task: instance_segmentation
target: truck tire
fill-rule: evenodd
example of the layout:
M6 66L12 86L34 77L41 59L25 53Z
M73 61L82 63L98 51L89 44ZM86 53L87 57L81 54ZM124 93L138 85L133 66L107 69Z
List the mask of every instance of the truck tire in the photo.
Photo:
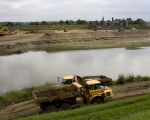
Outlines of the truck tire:
M60 106L60 110L64 110L71 109L71 105L68 103L64 103Z
M95 98L92 100L92 104L99 104L104 103L103 99L99 97L97 98Z
M58 110L55 105L49 105L46 107L45 108L43 111L43 113L53 112L58 111Z

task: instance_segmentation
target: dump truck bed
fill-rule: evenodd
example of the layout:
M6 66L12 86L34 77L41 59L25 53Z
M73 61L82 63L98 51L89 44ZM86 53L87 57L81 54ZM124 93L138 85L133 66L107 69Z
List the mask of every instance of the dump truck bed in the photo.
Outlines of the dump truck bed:
M104 84L106 83L110 84L108 83L112 83L112 79L108 77L102 75L99 75L95 76L83 76L83 79L96 79L100 81L100 82Z
M51 89L47 90L35 91L33 92L33 96L34 100L38 103L47 102L45 101L50 101L50 102L57 99L63 99L71 97L74 97L75 95L75 93L73 89L69 88L59 88L55 89Z

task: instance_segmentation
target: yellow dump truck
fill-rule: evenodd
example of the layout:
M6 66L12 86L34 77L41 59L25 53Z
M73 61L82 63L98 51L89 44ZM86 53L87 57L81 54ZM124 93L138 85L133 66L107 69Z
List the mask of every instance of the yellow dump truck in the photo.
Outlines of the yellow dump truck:
M91 79L86 79L85 81L84 79L84 84L80 84L79 82L74 82L69 86L68 87L64 86L56 88L52 88L48 90L38 91L34 91L33 93L33 97L36 103L39 104L41 109L42 113L53 111L64 110L69 109L80 106L84 104L97 104L105 102L111 99L113 95L112 90L111 88L104 86L102 86L100 81L98 80Z

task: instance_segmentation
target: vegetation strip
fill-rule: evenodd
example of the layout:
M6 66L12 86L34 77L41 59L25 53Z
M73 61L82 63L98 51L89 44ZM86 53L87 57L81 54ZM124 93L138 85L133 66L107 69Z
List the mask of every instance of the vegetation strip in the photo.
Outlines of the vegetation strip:
M130 82L135 82L142 81L146 81L150 80L150 76L143 76L139 75L135 76L134 74L123 75L121 73L118 77L118 79L113 81L113 84L124 84Z
M12 104L14 104L22 102L29 100L33 99L32 98L32 91L41 90L45 90L50 88L54 85L50 83L47 83L44 85L36 87L26 88L22 90L18 91L11 91L5 94L0 96L0 109L2 109Z

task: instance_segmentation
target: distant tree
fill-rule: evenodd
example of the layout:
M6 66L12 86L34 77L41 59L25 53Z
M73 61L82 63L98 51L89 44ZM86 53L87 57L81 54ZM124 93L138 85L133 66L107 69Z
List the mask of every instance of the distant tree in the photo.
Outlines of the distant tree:
M101 22L101 25L105 25L105 19L103 15Z
M49 22L49 24L53 25L57 25L59 23L55 21L51 21L53 22Z
M40 25L40 23L38 22L30 22L30 25Z
M23 26L23 22L16 22L15 25L21 26L22 24Z
M112 18L111 25L114 25L115 21L113 16Z
M112 17L112 22L114 22L114 17Z
M60 25L64 24L64 22L65 21L61 20L59 22Z
M44 25L48 25L49 23L45 21L42 21L41 24Z
M136 22L137 24L142 25L146 24L146 23L143 19L139 18L136 20Z
M89 23L96 26L100 24L99 23L96 19L96 21L92 21Z
M129 24L133 24L133 22L132 18L127 18L126 20Z
M70 20L70 24L73 24L71 25L76 24L76 22L72 20Z
M12 22L6 22L6 26L14 26L14 23Z
M128 24L127 23L125 19L123 17L122 22L122 24L120 24L124 26Z
M71 24L70 23L69 19L68 21L67 19L65 23L67 24L65 25L67 25Z
M87 24L87 21L85 20L80 20L80 19L76 21L76 24L82 25Z
M107 20L107 25L111 25L111 21L109 20Z

